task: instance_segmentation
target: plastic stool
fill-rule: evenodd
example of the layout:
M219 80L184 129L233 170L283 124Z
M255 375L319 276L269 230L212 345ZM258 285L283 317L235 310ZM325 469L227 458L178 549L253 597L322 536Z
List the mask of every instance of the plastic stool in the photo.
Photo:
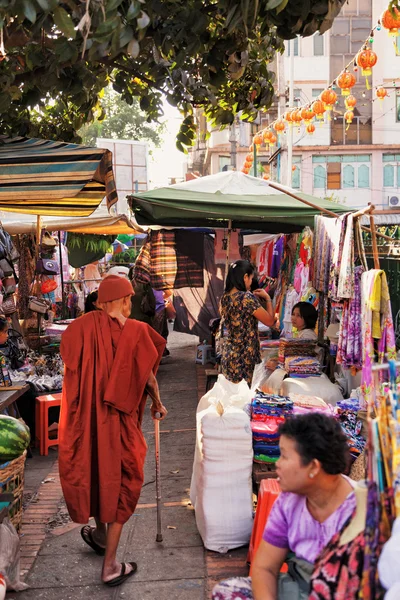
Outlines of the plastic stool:
M58 431L56 439L50 439L48 429L48 410L52 407L59 407L61 404L62 393L57 393L55 394L50 394L36 397L35 418L36 423L35 427L36 431L35 432L36 441L39 441L40 455L48 456L48 448L51 446L58 445Z
M260 484L256 513L249 548L247 562L251 563L260 544L269 514L275 501L280 493L280 486L276 479L263 479Z

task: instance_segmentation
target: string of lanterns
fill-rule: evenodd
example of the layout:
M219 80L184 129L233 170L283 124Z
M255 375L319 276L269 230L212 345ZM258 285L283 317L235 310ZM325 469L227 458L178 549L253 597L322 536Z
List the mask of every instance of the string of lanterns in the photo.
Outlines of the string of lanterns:
M365 77L366 89L371 89L369 82L373 67L377 64L378 57L371 47L374 40L375 29L379 31L383 27L394 40L395 50L398 55L396 38L399 34L400 26L400 10L395 8L385 10L378 21L378 25L372 29L370 35L365 41L359 51L336 78L320 95L317 99L302 106L288 109L283 115L268 126L254 135L252 144L246 157L242 172L248 174L254 163L255 156L263 144L272 150L279 139L288 129L294 126L300 127L304 123L306 134L311 135L316 131L315 120L321 123L325 118L325 113L329 121L334 107L338 100L338 96L334 89L335 85L339 88L344 99L346 111L343 116L348 129L354 120L354 109L357 103L357 99L351 92L356 83L356 76L349 69L352 65L354 73L361 69L361 75ZM378 86L375 91L376 97L381 103L388 95L387 90L382 86ZM264 179L269 179L269 175L264 174Z

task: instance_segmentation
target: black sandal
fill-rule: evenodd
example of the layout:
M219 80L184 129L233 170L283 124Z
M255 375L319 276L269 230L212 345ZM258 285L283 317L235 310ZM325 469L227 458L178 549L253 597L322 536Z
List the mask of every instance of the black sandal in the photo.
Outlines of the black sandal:
M122 565L121 572L119 576L108 581L107 581L102 582L106 585L110 587L114 587L118 586L122 584L137 571L137 565L134 561L129 563L122 563ZM132 568L132 570L128 573L126 573L126 564L129 564Z
M81 536L85 543L94 550L95 553L100 556L105 556L105 548L101 547L93 538L93 534L94 528L87 525L81 529Z

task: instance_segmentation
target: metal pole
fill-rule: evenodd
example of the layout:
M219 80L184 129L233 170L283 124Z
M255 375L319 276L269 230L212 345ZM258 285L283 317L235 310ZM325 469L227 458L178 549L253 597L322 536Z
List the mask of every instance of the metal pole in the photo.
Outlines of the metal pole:
M230 135L229 139L231 147L230 154L231 152L231 166L232 170L236 170L237 168L237 150L236 129L236 121L234 121L230 126Z
M253 176L255 177L259 176L257 174L257 149L256 144L253 144Z
M286 84L285 80L284 67L285 62L284 55L278 52L277 58L278 100L278 120L282 117L285 111L286 105L286 101L285 88ZM285 164L286 156L280 152L277 157L277 162L276 181L280 184L282 181L282 174L285 169ZM281 140L282 136L280 135L278 138L278 149L282 146Z
M293 125L289 125L287 136L287 146L288 150L287 159L287 178L286 185L291 187L292 179L292 167L293 145ZM290 62L289 81L289 108L294 108L294 40L290 40L289 43Z
M157 514L157 529L156 542L162 542L163 540L161 525L161 484L160 477L161 479L160 466L160 420L161 414L157 413L154 421L155 431L155 451L156 473L156 492Z
M229 267L230 251L231 234L232 226L232 222L233 221L229 220L228 225L228 231L227 240L226 251L225 272L225 278L224 276L225 282L227 277Z
M64 284L63 263L62 252L61 233L62 232L58 231L59 249L60 274L61 284L61 288L62 296L61 294L62 304L62 310L61 312L63 320L66 316L66 314L65 307L66 309L65 295Z

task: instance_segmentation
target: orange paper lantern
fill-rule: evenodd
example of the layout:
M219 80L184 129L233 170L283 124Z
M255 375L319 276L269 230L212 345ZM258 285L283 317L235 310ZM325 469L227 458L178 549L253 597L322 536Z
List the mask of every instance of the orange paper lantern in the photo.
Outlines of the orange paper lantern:
M344 115L344 119L346 120L346 123L351 124L354 118L354 112L351 110L347 110Z
M328 88L321 93L320 96L321 101L324 103L325 110L331 111L333 107L337 100L337 94L330 88Z
M263 136L260 134L256 134L253 139L253 143L257 146L261 146L261 145L263 141Z
M266 174L264 174L263 177L264 180L268 180L270 179L270 175Z
M296 167L297 168L294 164L292 167L292 170L293 172L296 171Z
M266 145L268 145L271 137L273 135L272 131L268 130L265 130L263 133L263 140Z
M350 71L345 70L338 76L337 81L337 85L341 88L343 97L350 95L350 89L354 86L356 82L356 78L354 74L349 72Z
M378 97L381 101L382 100L388 95L387 90L383 87L382 86L377 88L376 93L377 99Z
M384 11L380 19L381 25L388 31L389 35L396 37L400 34L398 31L400 27L400 11L394 7L392 11L388 9Z
M251 153L250 153L246 155L246 159L245 160L251 163L254 161L254 155Z
M307 126L315 116L315 112L310 107L306 107L301 110L301 116Z
M357 103L357 99L353 95L349 95L345 100L345 105L347 109L352 109L355 107Z
M377 54L367 47L365 47L357 54L356 59L357 65L362 68L362 76L369 77L372 73L372 69L375 65L378 59Z
M272 147L276 144L277 140L277 138L272 132L271 135L269 139L269 146Z
M325 108L324 104L321 100L317 100L312 104L311 108L315 114L317 119L322 120L324 117Z
M284 132L285 130L285 124L283 120L278 120L274 123L273 127L278 134L280 134Z
M283 118L290 124L292 124L292 110L286 111Z
M308 134L312 135L315 131L315 125L313 123L309 123L307 126L306 130Z
M301 114L301 110L297 109L295 109L292 111L291 118L293 123L299 125L301 124L302 118Z

